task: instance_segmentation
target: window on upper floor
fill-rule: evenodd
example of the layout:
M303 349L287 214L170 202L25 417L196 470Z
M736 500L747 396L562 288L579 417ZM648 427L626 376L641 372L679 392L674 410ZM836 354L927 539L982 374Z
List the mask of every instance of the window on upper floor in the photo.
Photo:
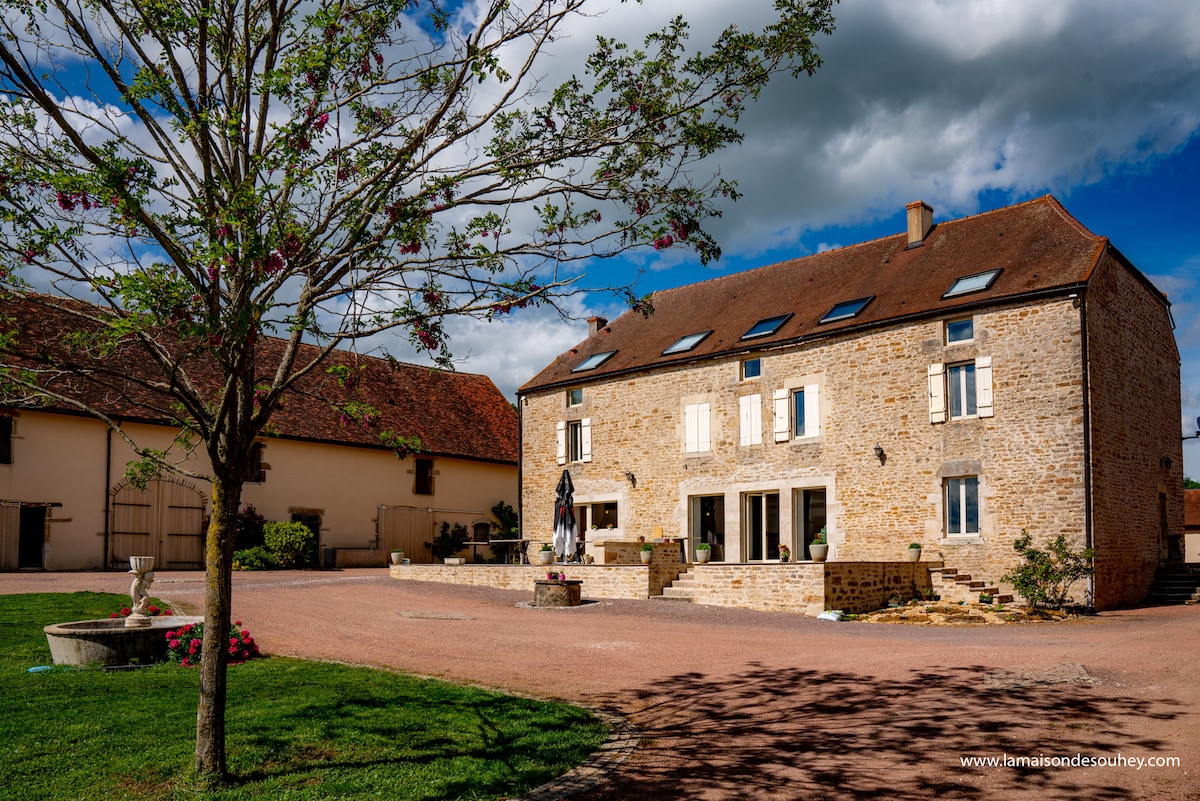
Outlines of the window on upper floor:
M741 380L757 378L761 375L761 371L762 367L760 358L747 359L742 361L740 367Z
M682 337L669 347L662 352L662 355L670 355L690 351L698 345L713 332L710 330L691 334Z
M874 295L840 303L837 304L818 321L818 324L822 324L850 318L857 316L874 299Z
M978 476L965 476L945 479L945 532L947 537L979 536L979 505Z
M585 418L580 420L562 421L557 422L557 463L561 465L570 462L590 462L592 458L591 418Z
M13 464L14 458L13 450L14 422L13 418L8 416L0 416L0 464L10 465Z
M945 324L945 340L946 344L951 344L970 341L974 339L973 317L964 319L947 321Z
M706 402L685 405L684 415L685 419L685 453L703 453L711 451L710 424L710 404Z
M434 460L427 458L416 458L415 462L414 481L414 494L419 495L434 495Z
M583 401L583 388L574 388L572 389L568 389L566 395L567 407L574 407L582 405Z
M261 442L255 442L252 446L250 460L244 480L247 483L265 483L266 479L266 473L263 458L266 445Z
M763 319L754 324L749 330L740 337L741 341L771 335L777 332L787 320L791 319L792 313Z
M808 439L820 436L820 384L808 384L804 386L792 389L777 389L774 394L774 438L776 442L785 442L791 439Z
M953 364L934 364L929 366L928 381L931 423L946 423L948 412L950 420L991 417L994 413L992 377L993 373L991 357L979 357L973 361Z
M982 272L958 278L941 298L955 297L989 289L1003 270L1000 268Z
M739 397L739 442L741 446L758 445L762 443L762 397L759 393Z
M592 355L588 357L573 369L572 372L581 372L595 369L612 357L618 351L614 350Z

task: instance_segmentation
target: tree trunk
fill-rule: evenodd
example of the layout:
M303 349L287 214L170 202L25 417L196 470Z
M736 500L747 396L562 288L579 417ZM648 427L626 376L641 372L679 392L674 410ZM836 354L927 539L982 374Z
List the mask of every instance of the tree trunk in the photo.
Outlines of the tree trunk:
M228 659L227 638L231 623L232 587L232 566L235 534L242 486L240 481L231 481L218 477L212 484L212 513L206 537L206 572L204 637L202 642L195 756L195 768L202 781L223 781L227 776L225 719L227 688L226 680Z

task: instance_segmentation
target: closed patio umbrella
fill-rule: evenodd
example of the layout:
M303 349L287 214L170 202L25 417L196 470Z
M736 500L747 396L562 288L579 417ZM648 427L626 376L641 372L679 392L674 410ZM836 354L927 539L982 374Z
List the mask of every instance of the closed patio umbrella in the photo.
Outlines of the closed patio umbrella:
M577 525L573 508L573 484L568 470L564 470L556 488L553 541L554 552L563 555L564 561L569 555L569 548L572 548L577 537Z

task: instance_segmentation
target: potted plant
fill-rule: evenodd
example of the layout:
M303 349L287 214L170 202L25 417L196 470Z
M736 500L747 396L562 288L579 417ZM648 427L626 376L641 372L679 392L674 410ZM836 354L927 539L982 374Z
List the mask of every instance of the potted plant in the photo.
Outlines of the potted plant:
M810 544L809 548L811 556L813 562L822 562L826 561L828 552L827 533L827 527L823 527Z
M390 555L391 563L394 565L399 565L403 563L404 554L401 549L392 549Z
M711 543L702 542L695 545L695 563L702 564L708 563L711 557Z
M911 543L908 547L906 554L907 560L911 562L916 562L920 561L922 547L920 543Z
M642 564L650 564L653 554L653 544L645 541L640 547L640 556Z
M787 563L790 559L790 546L782 543L779 546L780 563Z
M539 563L543 565L552 564L555 556L552 545L548 544L543 544L539 552Z

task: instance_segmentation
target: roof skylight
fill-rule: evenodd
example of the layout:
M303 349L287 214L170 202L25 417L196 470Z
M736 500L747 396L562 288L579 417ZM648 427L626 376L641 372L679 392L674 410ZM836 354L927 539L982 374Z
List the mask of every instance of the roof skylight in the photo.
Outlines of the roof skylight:
M690 334L682 337L669 347L662 352L663 356L690 351L698 345L713 332L710 330L702 332Z
M587 371L597 368L615 354L615 350L595 354L587 358L572 370L573 373Z
M870 296L840 303L837 304L818 321L818 324L828 323L839 320L851 318L856 316L873 300L875 296Z
M942 298L948 298L985 290L990 287L1001 272L1002 268L995 269L958 278L950 288L944 294Z
M789 313L787 314L763 319L756 323L744 334L739 339L744 340L766 336L773 334L793 315Z

